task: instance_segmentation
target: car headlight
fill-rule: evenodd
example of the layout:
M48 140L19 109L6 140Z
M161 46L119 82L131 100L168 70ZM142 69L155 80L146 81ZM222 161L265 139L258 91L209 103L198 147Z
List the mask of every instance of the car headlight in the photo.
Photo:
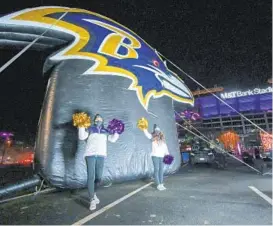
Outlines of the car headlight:
M209 153L207 154L209 155L213 155L213 153L211 152Z
M194 156L195 154L194 153L190 153L190 155Z

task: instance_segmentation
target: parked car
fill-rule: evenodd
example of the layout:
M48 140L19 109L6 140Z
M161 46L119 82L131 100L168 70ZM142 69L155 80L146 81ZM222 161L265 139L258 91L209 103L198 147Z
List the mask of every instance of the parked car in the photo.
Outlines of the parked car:
M262 153L258 150L256 148L255 153L255 155L254 156L247 152L243 152L242 155L243 161L248 164L253 166L261 172L262 174L268 171L268 167L272 167L272 158L270 157L270 153Z
M261 157L262 157L264 161L268 162L272 162L272 151L268 152L265 152L261 153Z
M192 150L190 154L190 161L191 165L195 165L197 163L205 163L209 165L213 164L213 163L215 159L214 153L213 153L212 149L200 142L195 142L192 146Z

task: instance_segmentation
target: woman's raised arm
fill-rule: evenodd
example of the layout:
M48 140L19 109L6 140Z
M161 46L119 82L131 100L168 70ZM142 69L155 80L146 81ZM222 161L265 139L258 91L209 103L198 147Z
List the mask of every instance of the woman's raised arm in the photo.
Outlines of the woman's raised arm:
M87 139L89 134L84 127L80 127L79 129L78 127L78 135L80 140L84 140Z
M152 139L152 134L149 133L147 129L144 129L143 131L145 135L148 139Z

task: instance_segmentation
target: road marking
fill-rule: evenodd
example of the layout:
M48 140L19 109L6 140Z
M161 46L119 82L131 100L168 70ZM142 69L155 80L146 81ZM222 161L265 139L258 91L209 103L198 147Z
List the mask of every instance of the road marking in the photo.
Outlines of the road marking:
M272 199L259 190L253 186L248 186L249 188L265 200L272 205Z
M129 198L147 187L154 183L155 182L151 182L139 188L134 191L131 192L115 201L111 203L99 210L89 215L78 221L71 225L82 225L86 223L99 215L112 208L118 204Z

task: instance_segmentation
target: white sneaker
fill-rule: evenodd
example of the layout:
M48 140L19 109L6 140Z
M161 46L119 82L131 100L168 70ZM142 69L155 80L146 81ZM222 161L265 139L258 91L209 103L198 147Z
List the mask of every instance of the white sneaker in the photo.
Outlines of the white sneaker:
M162 183L161 186L162 190L166 190L166 188Z
M96 195L95 193L94 195L94 199L97 205L98 203L99 205L100 201Z
M95 199L92 199L90 203L90 208L89 208L91 211L96 209L96 203Z
M157 190L162 191L163 189L161 185L161 184L157 186Z

